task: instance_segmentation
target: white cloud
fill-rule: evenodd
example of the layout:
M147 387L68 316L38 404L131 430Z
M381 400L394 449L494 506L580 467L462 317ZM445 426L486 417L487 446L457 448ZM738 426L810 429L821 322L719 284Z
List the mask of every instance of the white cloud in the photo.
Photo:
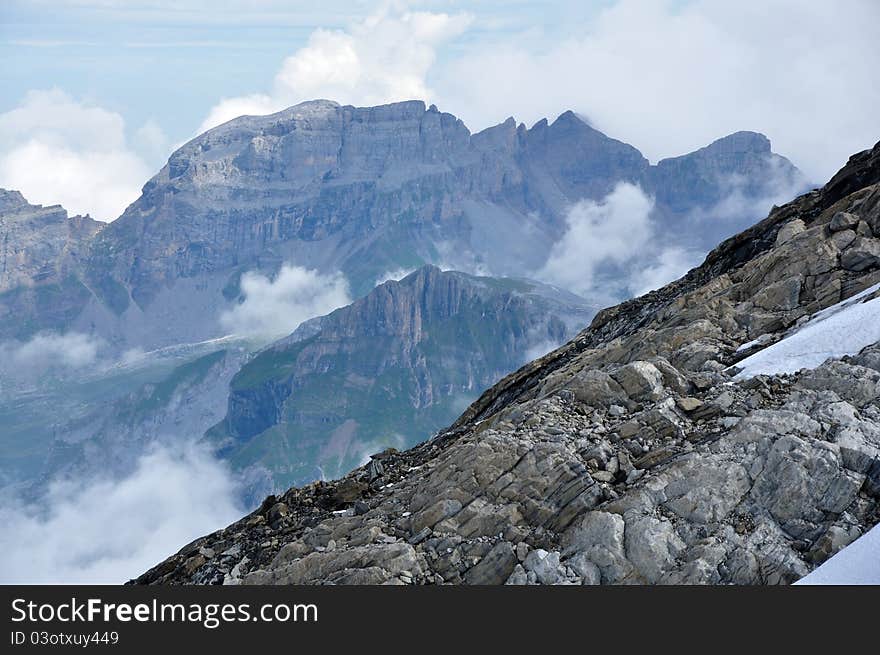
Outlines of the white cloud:
M13 351L12 357L16 364L26 366L34 366L58 364L65 367L78 368L92 364L96 361L100 343L88 335L73 332L65 334L49 333L42 333L35 336L30 340Z
M321 98L358 105L375 105L410 99L429 99L433 94L426 81L427 75L435 61L438 48L463 32L471 21L470 15L411 11L385 6L374 14L344 31L320 29L313 32L305 45L284 61L274 80L274 89L270 92L223 99L212 109L200 128L200 132L240 115L271 113L302 101Z
M225 526L244 514L236 499L238 490L226 468L204 451L192 446L175 449L157 449L143 456L132 474L121 480L62 480L52 483L39 503L23 504L21 500L8 499L0 509L0 548L4 554L0 561L0 583L118 584L139 575L195 538Z
M625 297L632 297L660 287L684 274L701 260L702 253L674 245L666 245L660 240L662 226L653 218L654 202L638 186L620 182L602 201L583 200L573 205L567 213L565 234L554 245L543 267L534 274L535 278L557 285L600 304L613 304Z
M237 334L276 336L292 333L302 321L328 313L351 302L347 281L342 274L323 275L315 271L296 266L284 265L273 280L257 272L248 272L242 276L240 285L244 301L220 316L222 325Z
M163 165L171 149L170 142L167 136L157 122L150 119L134 132L133 142L139 152L152 164L158 169Z
M600 202L583 200L571 207L566 218L567 228L565 234L553 247L545 265L536 275L539 279L546 280L585 297L593 296L596 291L596 278L599 268L605 265L619 265L640 259L645 248L652 240L652 228L649 216L653 208L653 200L644 194L638 186L621 182Z
M751 225L765 217L773 205L782 205L792 200L798 193L802 193L807 185L803 177L784 168L780 160L768 158L768 173L762 180L750 180L741 175L729 175L717 180L718 187L725 190L726 194L716 205L708 208L699 208L692 211L689 217L697 223L734 224L734 229L731 234ZM760 189L747 188L750 183L760 182Z
M118 114L74 99L59 89L30 91L19 106L0 115L0 186L21 191L31 202L47 205L60 204L73 214L89 214L100 220L112 220L118 217L127 205L137 198L141 187L150 175L150 167L126 143L124 119ZM148 123L138 133L136 138L155 154L156 148L163 148L164 136L156 124Z
M25 342L11 341L0 343L0 374L6 383L33 383L45 380L48 373L57 374L65 374L75 372L97 363L103 342L88 335L74 332L63 334L51 332L41 332Z
M633 273L629 283L633 296L639 296L662 287L668 283L679 278L702 261L703 256L699 253L681 248L672 247L661 251L657 257L644 268Z
M825 181L852 153L871 146L880 136L880 85L872 84L880 57L880 39L875 38L880 6L875 0L844 0L834 3L771 0L759 3L731 3L724 0L696 0L686 3L669 0L618 0L590 23L571 31L572 36L531 48L511 39L506 44L473 42L460 57L438 72L434 82L438 98L475 129L490 125L513 113L527 122L571 108L588 116L599 129L639 146L653 159L694 150L721 135L745 128L768 133L776 150L792 157L812 180Z

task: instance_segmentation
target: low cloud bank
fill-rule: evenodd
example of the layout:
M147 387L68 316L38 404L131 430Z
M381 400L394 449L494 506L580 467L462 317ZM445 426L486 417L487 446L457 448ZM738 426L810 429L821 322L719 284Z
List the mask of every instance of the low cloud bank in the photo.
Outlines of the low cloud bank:
M544 266L538 273L539 279L544 279L584 296L596 293L597 278L601 266L617 266L632 263L637 254L649 244L652 236L649 215L653 207L653 200L646 196L638 186L622 182L600 202L583 200L571 207L566 218L567 228L563 237L554 245Z
M14 498L5 499L0 508L0 548L4 554L0 561L0 583L9 584L118 584L137 576L197 537L227 525L245 513L238 503L237 485L225 466L200 447L189 445L176 448L168 447L156 448L142 456L132 474L122 479L56 480L38 502L26 503Z
M805 189L805 178L775 165L758 186L741 176L730 176L717 182L723 191L720 201L710 206L696 208L683 217L663 216L663 209L655 209L655 201L638 186L630 183L620 183L604 198L598 201L583 200L573 205L567 213L565 234L554 245L543 267L532 275L536 278L557 285L600 304L613 304L625 298L641 295L675 280L700 263L708 252L722 241L763 219L774 205L783 205Z
M63 333L51 332L41 332L24 342L12 340L0 343L0 391L5 387L4 382L12 384L37 384L48 381L50 377L72 375L100 363L100 357L104 342L92 336L76 332Z
M351 303L347 281L341 273L326 275L297 266L284 265L273 280L259 272L248 272L242 276L240 286L244 300L232 309L222 314L221 319L222 326L236 334L271 337L290 334L305 320L329 313L335 309Z
M74 332L63 334L49 332L38 334L28 341L16 347L6 346L11 348L10 357L16 365L26 366L47 367L56 365L69 368L79 368L93 364L97 360L100 342L89 335Z
M754 175L752 179L739 175L727 175L717 180L717 187L725 192L720 201L712 206L693 209L686 218L690 228L694 229L709 249L722 240L751 226L766 217L773 205L783 205L811 188L801 171L788 169L776 158L766 158L766 172L756 180Z
M566 218L567 227L564 235L553 247L544 266L534 274L536 278L559 286L599 303L609 304L662 285L683 274L699 259L699 255L677 246L665 247L658 242L658 226L652 219L654 201L637 186L629 183L620 183L601 201L583 200L572 206Z

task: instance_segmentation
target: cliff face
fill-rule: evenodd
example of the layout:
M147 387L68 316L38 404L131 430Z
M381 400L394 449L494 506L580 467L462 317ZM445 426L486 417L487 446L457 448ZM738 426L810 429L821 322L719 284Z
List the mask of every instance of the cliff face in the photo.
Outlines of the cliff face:
M29 204L19 192L0 189L0 323L6 327L1 331L8 336L26 335L39 330L65 326L78 314L89 293L78 278L79 269L88 244L104 225L86 216L68 217L67 212L59 206L44 207Z
M363 461L373 451L387 447L408 447L426 438L455 418L483 389L527 360L527 352L536 347L545 351L571 337L594 313L581 299L538 284L518 280L475 277L428 266L400 280L385 283L357 302L311 322L256 355L232 378L226 418L208 434L223 456L245 471L257 489L280 489L325 477L338 477ZM258 484L261 471L268 480Z
M578 200L603 198L620 182L632 182L658 198L656 212L670 233L686 223L684 246L705 249L754 219L749 209L738 208L733 223L695 219L730 192L733 179L744 199L759 200L768 195L768 179L795 185L799 173L787 160L771 153L765 137L740 132L700 151L652 166L635 148L598 132L571 112L528 128L511 120L473 135L456 117L415 101L360 109L314 100L265 117L242 117L204 133L177 150L158 174L144 185L142 196L92 241L80 275L87 289L70 297L65 327L100 331L111 342L150 348L219 336L218 316L238 296L240 275L255 269L273 275L284 262L328 272L344 272L356 297L367 293L385 272L433 262L465 270L488 270L497 275L523 276L540 269L566 227L566 212ZM46 310L35 305L27 309L40 318Z
M318 483L270 497L251 515L186 547L136 580L141 583L684 583L780 584L798 579L880 521L880 354L875 333L880 278L880 144L854 157L826 186L772 211L764 221L721 244L700 267L665 288L599 313L589 327L565 346L511 374L482 395L447 431L407 452L378 452L369 464L332 483ZM798 359L776 372L755 374L753 356L796 344L815 332L825 333L830 360L798 371ZM868 312L874 321L855 320Z

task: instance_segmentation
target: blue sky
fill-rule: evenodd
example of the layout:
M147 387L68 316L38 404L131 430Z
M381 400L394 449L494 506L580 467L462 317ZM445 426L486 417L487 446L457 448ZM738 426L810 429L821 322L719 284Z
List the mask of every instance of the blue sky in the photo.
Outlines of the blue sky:
M4 90L0 112L13 108L29 89L56 86L125 116L130 124L141 124L153 118L175 142L187 137L199 126L207 111L220 97L241 95L270 86L280 61L303 45L315 29L342 29L372 14L381 3L358 0L310 2L282 1L208 1L20 0L5 0L0 9L0 84ZM610 1L552 3L517 0L510 2L429 2L409 3L414 10L449 12L465 11L475 16L474 27L438 54L453 55L457 45L501 39L554 39L588 21Z
M871 84L880 63L880 3L875 0L730 2L726 0L477 1L333 0L298 2L283 0L3 0L0 13L0 186L18 188L34 201L112 220L136 196L143 182L163 164L172 149L204 129L242 113L266 113L317 96L362 106L419 97L461 117L475 131L513 116L529 124L572 108L606 133L638 146L651 160L688 152L740 128L763 132L816 182L823 182L853 153L880 139L880 85Z
M270 84L279 62L305 40L316 26L340 26L346 19L329 10L320 16L288 16L279 20L274 12L234 11L212 17L208 11L152 10L149 3L130 2L107 8L101 4L49 3L14 0L3 5L0 80L4 91L1 110L12 109L31 88L57 86L80 98L87 98L106 108L122 113L134 125L153 119L161 123L172 138L183 138L198 126L207 110L221 96L242 94Z

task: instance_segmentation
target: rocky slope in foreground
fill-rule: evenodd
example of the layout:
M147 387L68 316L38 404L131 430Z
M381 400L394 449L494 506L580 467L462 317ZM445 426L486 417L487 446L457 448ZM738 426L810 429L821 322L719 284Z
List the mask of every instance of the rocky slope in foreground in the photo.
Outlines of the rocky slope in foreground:
M565 346L505 378L476 401L454 425L430 441L403 453L385 452L339 481L291 489L231 526L195 541L136 580L140 583L713 583L778 584L796 580L880 521L880 346L794 374L735 379L729 366L800 325L812 315L880 282L880 144L855 156L824 188L800 197L713 251L702 266L665 288L600 313L589 327Z

